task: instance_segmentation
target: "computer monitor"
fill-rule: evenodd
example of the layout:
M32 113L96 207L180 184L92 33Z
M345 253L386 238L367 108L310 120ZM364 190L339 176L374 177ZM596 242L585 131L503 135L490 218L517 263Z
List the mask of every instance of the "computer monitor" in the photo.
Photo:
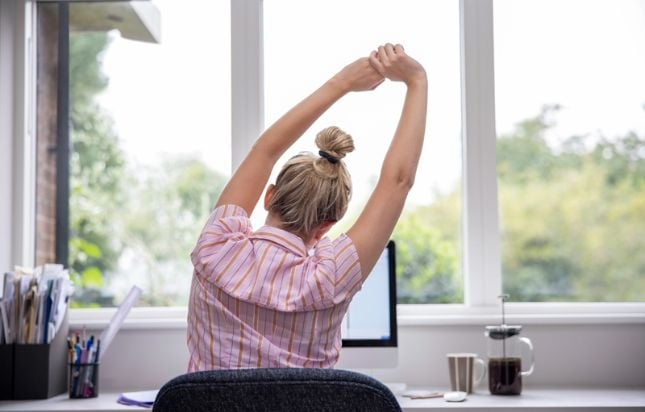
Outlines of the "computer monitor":
M364 283L361 290L355 295L343 320L341 329L342 341L342 348L337 368L356 369L388 368L397 366L398 352L396 304L396 273L395 244L392 240L389 243Z

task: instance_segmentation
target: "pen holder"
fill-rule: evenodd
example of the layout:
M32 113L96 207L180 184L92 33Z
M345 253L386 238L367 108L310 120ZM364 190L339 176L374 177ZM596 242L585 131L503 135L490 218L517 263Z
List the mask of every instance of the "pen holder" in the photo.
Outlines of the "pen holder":
M68 389L69 393L69 398L93 398L98 396L98 385L99 363L71 363L69 366L69 385Z

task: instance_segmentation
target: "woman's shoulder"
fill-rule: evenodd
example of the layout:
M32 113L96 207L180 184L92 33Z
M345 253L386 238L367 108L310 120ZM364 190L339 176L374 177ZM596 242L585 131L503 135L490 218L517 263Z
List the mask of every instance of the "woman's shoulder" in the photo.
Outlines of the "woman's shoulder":
M332 286L334 291L333 296L333 300L335 304L345 301L350 300L361 287L363 279L357 250L351 238L347 235L343 233L333 240L321 240L319 249L317 252L320 259L317 270L326 275L325 277Z
M248 219L249 217L246 211L241 207L237 205L233 204L225 204L214 207L211 213L210 219L218 219L230 217L243 217Z
M327 237L322 238L318 243L313 251L313 255L316 256L320 259L330 259L334 261L347 258L349 256L354 256L358 258L355 245L351 238L347 234L343 233L339 235L339 236L332 240Z
M215 207L208 218L203 230L208 231L225 234L234 232L248 234L252 231L251 223L247 212L240 206L232 204L223 204Z

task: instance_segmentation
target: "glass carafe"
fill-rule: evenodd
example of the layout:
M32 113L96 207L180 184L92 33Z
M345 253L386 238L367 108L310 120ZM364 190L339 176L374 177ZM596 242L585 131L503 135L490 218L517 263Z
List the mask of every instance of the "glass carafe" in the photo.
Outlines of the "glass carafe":
M486 328L488 363L489 387L491 394L498 395L519 395L522 390L522 376L530 375L533 371L534 367L534 356L532 343L528 338L520 337L521 326L511 326L503 324L495 326L487 326ZM528 348L530 353L530 365L528 370L522 370L522 348L525 344Z

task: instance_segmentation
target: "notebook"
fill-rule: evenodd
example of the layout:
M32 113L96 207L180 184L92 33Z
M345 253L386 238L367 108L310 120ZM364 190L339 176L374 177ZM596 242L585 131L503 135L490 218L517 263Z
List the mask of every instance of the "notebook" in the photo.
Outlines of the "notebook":
M148 390L150 391L128 392L122 393L116 401L120 404L134 406L140 406L146 408L152 408L153 404L159 390Z

